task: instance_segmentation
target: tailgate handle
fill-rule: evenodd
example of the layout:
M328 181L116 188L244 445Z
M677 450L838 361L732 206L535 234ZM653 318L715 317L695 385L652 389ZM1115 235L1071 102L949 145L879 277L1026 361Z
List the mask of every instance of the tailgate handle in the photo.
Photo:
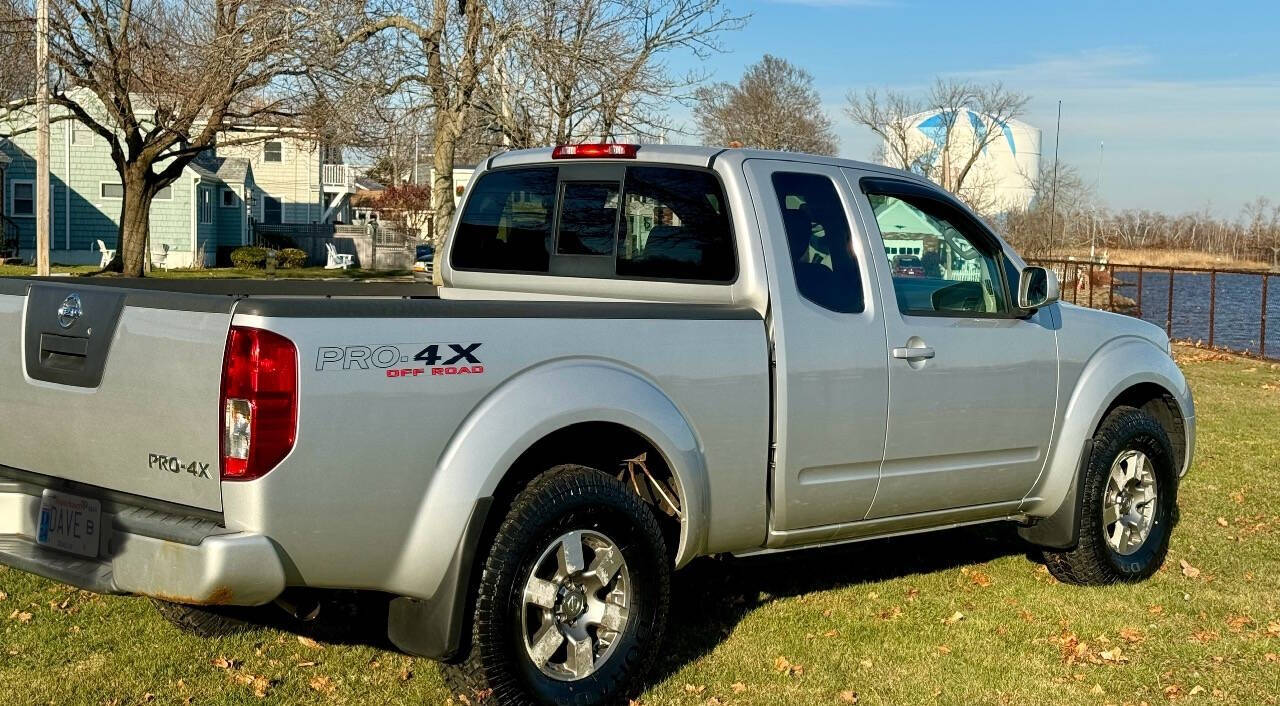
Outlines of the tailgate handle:
M79 371L84 369L88 356L89 338L64 336L44 333L40 337L40 363L42 367L67 371Z

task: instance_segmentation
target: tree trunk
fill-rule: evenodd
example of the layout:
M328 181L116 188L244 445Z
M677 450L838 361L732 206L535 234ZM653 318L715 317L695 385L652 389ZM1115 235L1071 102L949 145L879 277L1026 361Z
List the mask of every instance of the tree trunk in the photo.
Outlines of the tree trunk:
M435 248L433 271L434 285L442 286L441 264L443 256L443 244L455 212L453 166L456 149L456 140L451 127L446 119L438 119L433 140L433 163L434 173L431 189L431 200L434 207L433 224L433 244Z
M123 180L124 192L122 202L117 249L117 257L121 263L122 271L125 276L138 277L144 276L144 270L149 240L149 215L154 192L148 187L144 176L126 171Z

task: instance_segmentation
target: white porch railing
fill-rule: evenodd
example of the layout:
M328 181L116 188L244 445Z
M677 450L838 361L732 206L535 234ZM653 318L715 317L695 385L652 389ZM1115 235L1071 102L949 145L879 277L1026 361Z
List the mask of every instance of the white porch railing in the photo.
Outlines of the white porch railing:
M340 164L323 164L322 169L322 185L328 190L335 190L347 193L354 193L355 189L356 172L351 166Z

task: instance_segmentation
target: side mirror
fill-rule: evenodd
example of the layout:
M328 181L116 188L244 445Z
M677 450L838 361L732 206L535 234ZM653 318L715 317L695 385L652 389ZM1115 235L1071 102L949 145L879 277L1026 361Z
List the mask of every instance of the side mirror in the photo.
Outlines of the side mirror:
M1029 310L1037 309L1053 303L1059 300L1060 292L1059 284L1055 272L1046 268L1037 266L1029 266L1022 269L1019 280L1018 300L1017 304L1019 308Z

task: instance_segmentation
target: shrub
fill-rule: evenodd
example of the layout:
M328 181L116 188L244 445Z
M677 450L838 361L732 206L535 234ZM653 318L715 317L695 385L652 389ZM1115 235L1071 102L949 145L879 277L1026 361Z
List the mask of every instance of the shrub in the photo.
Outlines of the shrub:
M305 267L308 257L306 252L300 249L294 248L286 248L279 251L277 255L277 267L284 269L292 269Z
M261 268L265 267L265 263L269 252L268 248L253 246L247 246L236 249L232 252L230 258L234 267L241 269L248 269Z

